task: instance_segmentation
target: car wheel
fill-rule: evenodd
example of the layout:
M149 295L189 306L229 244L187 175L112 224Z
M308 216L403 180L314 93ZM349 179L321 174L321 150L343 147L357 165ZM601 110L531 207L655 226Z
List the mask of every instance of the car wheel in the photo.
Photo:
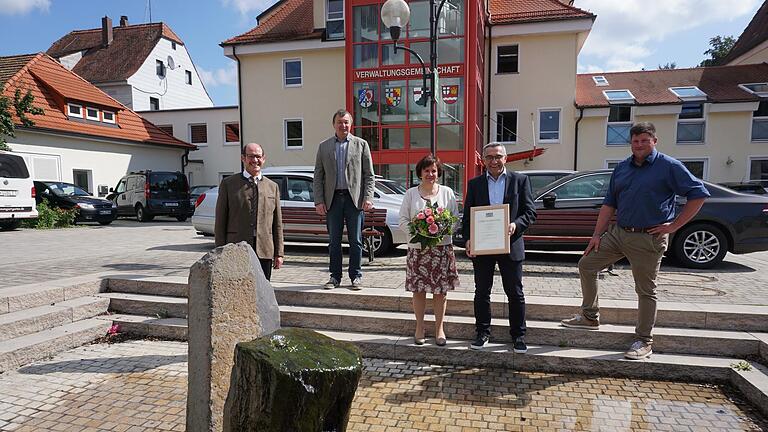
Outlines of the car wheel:
M112 221L99 221L98 223L101 225L108 225L112 223Z
M22 220L18 219L13 219L9 220L0 222L0 231L9 231L17 229L20 225Z
M186 216L179 216L175 218L178 220L176 221L183 222L185 221L189 218Z
M381 236L373 236L369 238L364 236L363 239L363 252L367 257L368 253L368 241L370 238L373 248L374 256L380 256L387 253L391 249L393 245L391 234L389 233L388 229L384 228L375 228L376 230L381 232Z
M680 263L683 267L698 269L704 269L711 268L722 262L728 250L728 241L725 235L721 229L715 226L707 224L696 224L685 227L675 235L672 248L672 252L674 256Z
M140 203L136 207L136 219L140 222L147 222L152 220L153 216L147 211L144 208Z

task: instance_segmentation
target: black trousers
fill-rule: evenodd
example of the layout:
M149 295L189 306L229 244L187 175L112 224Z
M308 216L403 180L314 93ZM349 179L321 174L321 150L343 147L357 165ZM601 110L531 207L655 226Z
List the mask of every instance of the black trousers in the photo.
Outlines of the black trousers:
M473 259L474 277L475 283L474 310L476 322L476 331L480 334L490 335L491 317L491 304L490 297L496 264L498 264L502 279L503 287L507 297L510 335L514 338L525 335L526 330L525 317L525 301L522 282L522 269L523 261L515 261L505 254L496 255L478 256Z
M259 258L260 263L264 274L267 280L271 280L272 265L273 261L272 259L263 259ZM251 242L251 245L255 253L256 251L255 243L255 239L254 237L254 241Z

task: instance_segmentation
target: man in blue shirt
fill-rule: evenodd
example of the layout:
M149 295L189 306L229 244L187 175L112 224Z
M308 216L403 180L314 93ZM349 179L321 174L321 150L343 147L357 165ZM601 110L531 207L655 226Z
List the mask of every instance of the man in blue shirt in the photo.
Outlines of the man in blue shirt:
M656 318L656 279L663 254L667 248L669 235L683 226L697 214L709 193L702 182L691 174L681 162L656 150L657 139L655 126L648 122L634 124L630 131L632 156L619 163L613 171L606 196L599 213L594 233L579 263L583 300L580 313L574 317L560 322L566 327L596 330L599 326L599 312L597 286L597 275L599 271L625 257L630 262L638 296L638 319L635 331L637 339L625 354L627 359L642 359L651 356L653 342L651 334ZM675 218L675 195L687 197L687 202ZM617 224L608 226L615 214Z

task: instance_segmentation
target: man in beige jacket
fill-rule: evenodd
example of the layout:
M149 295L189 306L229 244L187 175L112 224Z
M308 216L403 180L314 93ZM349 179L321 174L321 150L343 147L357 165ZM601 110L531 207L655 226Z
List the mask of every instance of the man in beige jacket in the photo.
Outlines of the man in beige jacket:
M261 174L261 169L266 159L262 147L254 142L243 147L241 157L245 169L242 173L230 176L221 181L219 189L215 215L215 243L217 247L229 243L244 241L252 246L261 264L265 277L270 280L272 268L278 269L282 266L284 253L283 234L279 186L274 182Z
M314 175L314 201L317 213L326 216L326 222L329 235L330 278L324 287L330 289L340 286L342 274L342 252L341 245L343 229L346 223L350 248L348 273L353 291L361 289L362 283L361 263L362 259L362 229L364 221L364 211L373 208L374 178L373 167L369 145L366 141L351 134L352 124L352 115L344 109L339 109L332 118L335 131L334 135L320 144L317 154Z

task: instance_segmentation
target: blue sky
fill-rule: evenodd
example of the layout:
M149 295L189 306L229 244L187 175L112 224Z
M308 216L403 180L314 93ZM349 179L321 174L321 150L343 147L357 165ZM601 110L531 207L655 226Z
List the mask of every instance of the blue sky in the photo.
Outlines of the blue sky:
M718 35L731 35L738 37L763 0L575 0L575 6L592 11L598 18L579 58L578 72L585 72L654 69L667 62L676 62L679 67L693 67L703 59L709 38ZM275 0L209 0L205 1L155 0L152 4L152 21L165 21L184 41L216 105L237 104L235 63L225 57L219 43L227 38L243 33L256 25L255 17ZM72 30L101 27L101 16L109 15L117 26L120 15L128 15L130 23L149 22L147 0L0 0L0 56L44 51L56 40Z

